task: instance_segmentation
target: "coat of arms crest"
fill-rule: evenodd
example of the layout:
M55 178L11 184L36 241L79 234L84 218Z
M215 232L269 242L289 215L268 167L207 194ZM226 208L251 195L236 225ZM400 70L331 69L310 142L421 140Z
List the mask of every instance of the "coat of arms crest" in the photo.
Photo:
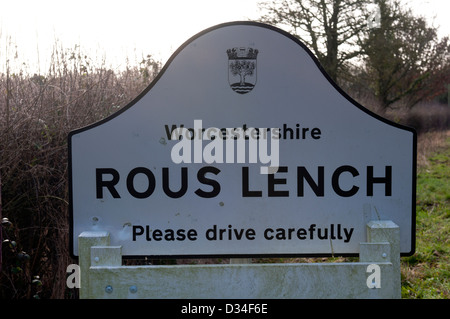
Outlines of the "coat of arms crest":
M256 83L256 61L258 53L258 49L241 47L242 48L233 48L227 50L228 60L229 58L228 67L229 71L228 74L228 78L230 86L234 91L240 94L245 94L251 91L254 87Z

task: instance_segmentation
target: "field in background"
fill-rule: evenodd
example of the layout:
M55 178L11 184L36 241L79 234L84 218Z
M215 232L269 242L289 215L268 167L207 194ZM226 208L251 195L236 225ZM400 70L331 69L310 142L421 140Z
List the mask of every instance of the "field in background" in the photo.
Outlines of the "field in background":
M68 211L67 136L70 131L98 121L115 112L136 97L150 82L160 70L160 65L149 56L143 57L121 71L111 70L104 62L93 61L77 47L69 50L55 46L51 67L45 75L28 75L26 69L12 68L0 77L0 166L2 217L8 219L2 223L3 233L3 261L0 279L0 298L14 299L27 298L74 298L78 296L75 289L67 289L65 285L67 265L77 262L70 258L68 250L69 234ZM411 110L404 109L386 112L382 115L396 122L414 126L419 131L418 160L417 227L417 251L414 256L402 259L402 294L404 298L449 298L449 204L450 108L436 103L421 104ZM360 103L375 110L370 99L359 99ZM312 263L323 260L306 260ZM348 92L352 95L358 92Z

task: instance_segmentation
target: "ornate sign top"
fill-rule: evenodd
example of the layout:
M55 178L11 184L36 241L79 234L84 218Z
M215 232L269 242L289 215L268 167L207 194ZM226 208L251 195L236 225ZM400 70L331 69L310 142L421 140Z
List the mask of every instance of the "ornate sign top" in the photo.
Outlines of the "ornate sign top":
M252 22L237 22L215 26L192 37L177 50L151 85L129 105L99 123L71 132L69 136L70 202L73 255L78 255L77 238L82 231L100 230L110 232L112 245L121 245L124 256L182 257L230 256L237 257L266 256L307 256L356 255L366 236L366 224L371 220L391 220L401 227L401 253L405 255L414 253L415 221L415 171L416 135L414 131L375 115L354 101L329 78L310 51L294 37L274 27Z

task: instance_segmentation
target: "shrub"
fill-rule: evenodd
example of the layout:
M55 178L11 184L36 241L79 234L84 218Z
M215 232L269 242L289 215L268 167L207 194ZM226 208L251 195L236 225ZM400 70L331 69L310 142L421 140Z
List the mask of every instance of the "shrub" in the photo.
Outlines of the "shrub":
M159 71L161 65L148 56L134 66L128 66L122 71L115 71L106 67L105 61L95 63L78 48L67 50L54 46L49 73L29 75L19 69L12 73L8 68L5 74L0 74L0 90L7 93L0 99L0 166L2 210L1 215L9 220L8 229L3 226L3 260L2 275L0 279L0 298L29 298L38 296L44 298L62 298L66 296L65 282L67 265L75 262L70 259L69 251L68 188L68 164L67 136L70 131L97 121L106 117L128 103L142 91ZM40 282L38 294L35 284ZM16 246L11 246L12 240Z

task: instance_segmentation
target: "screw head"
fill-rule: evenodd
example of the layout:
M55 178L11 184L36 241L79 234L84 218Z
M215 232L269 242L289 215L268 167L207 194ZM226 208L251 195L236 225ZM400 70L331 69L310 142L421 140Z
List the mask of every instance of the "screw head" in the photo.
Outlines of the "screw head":
M105 292L108 293L112 293L113 291L113 287L110 285L109 285L105 287Z
M129 291L132 293L136 293L137 291L137 287L134 285L133 285L129 287Z

